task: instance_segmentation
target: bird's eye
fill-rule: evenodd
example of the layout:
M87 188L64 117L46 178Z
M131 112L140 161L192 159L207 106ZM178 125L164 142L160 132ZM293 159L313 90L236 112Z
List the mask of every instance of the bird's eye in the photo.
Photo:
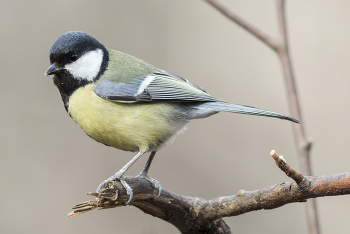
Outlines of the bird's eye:
M76 54L74 54L70 56L70 60L73 62L77 60L78 59L78 55Z

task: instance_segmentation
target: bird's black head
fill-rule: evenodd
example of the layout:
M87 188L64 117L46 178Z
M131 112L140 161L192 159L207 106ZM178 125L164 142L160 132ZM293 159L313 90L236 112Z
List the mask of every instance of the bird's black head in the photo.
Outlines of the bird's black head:
M50 49L50 59L51 65L46 71L45 75L54 75L53 79L60 92L66 106L70 95L78 88L95 81L105 72L109 59L108 52L104 46L94 38L83 32L72 31L74 32L68 32L58 37Z

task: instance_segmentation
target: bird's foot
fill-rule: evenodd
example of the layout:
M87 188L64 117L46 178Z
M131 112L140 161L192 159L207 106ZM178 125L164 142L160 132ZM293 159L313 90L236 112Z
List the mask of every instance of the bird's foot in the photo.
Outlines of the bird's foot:
M140 174L135 177L138 177L143 178L150 182L153 186L154 187L158 189L159 189L157 198L159 198L160 194L161 196L162 188L160 182L148 176L146 173L142 172Z
M133 197L133 190L130 186L125 180L122 174L118 172L104 181L99 185L96 191L98 193L100 192L102 188L106 187L106 185L110 182L114 180L119 180L123 186L126 190L127 195L129 195L129 199L125 205L129 204L131 201Z

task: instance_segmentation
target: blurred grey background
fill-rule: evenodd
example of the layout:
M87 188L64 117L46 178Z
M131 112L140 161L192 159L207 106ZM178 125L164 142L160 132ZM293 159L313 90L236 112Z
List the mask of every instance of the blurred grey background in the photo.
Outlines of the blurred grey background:
M263 108L288 115L285 87L280 64L275 54L268 48L201 0L191 1L186 0L72 1L25 1L1 0L0 5L0 67L1 83L0 180L1 192L0 233L179 233L173 226L143 213L133 206L101 211L95 210L68 220L67 215L73 205L91 199L85 193L96 189L98 184L121 168L134 154L107 147L90 139L67 115L57 89L50 78L43 75L49 64L49 49L58 36L68 31L77 30L90 34L108 47L131 54L163 69L186 78L203 87L211 94L226 101ZM253 190L290 180L275 165L269 153L273 148L283 155L292 167L299 169L290 122L275 119L226 113L221 113L206 119L191 122L186 133L180 136L174 143L158 153L149 174L161 182L164 188L180 194L211 199L219 196L235 194L240 189ZM350 159L349 91L350 33L350 1L309 1L293 0L286 5L292 57L307 135L315 139L312 151L312 166L315 176L349 171ZM253 212L236 217L225 218L233 233L307 233L303 203L287 205L275 210ZM350 196L317 198L322 233L349 233ZM223 1L237 12L272 35L278 35L274 1L232 1ZM135 176L146 162L146 155L126 173Z

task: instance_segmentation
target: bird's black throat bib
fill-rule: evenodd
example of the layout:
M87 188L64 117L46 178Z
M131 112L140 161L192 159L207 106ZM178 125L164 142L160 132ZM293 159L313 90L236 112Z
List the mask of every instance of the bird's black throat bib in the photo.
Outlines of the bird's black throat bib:
M86 80L82 80L74 79L70 73L68 72L64 72L56 74L53 77L53 81L55 85L59 90L65 108L68 113L68 108L69 98L72 94L72 93L78 89L78 88L83 87L91 82Z

